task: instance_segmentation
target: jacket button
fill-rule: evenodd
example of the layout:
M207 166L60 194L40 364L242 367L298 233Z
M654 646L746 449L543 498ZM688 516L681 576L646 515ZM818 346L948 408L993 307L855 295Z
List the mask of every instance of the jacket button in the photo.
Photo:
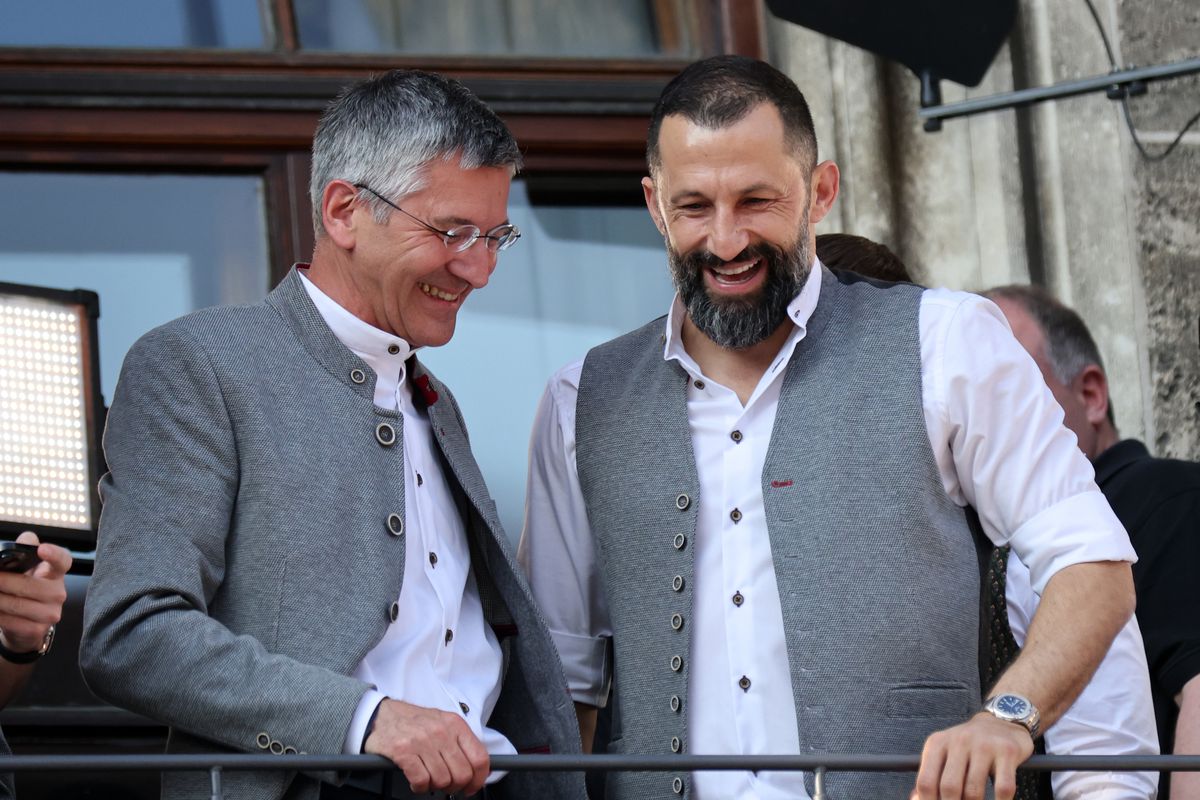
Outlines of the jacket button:
M739 509L735 508L730 512L730 518L735 524L740 522L743 516Z
M738 685L744 692L748 692L748 691L751 686L751 681L747 676L743 675L738 681Z
M389 532L395 536L401 536L404 532L404 523L402 517L398 514L392 513L387 516L387 527Z
M679 795L683 795L683 781L677 777L672 780L672 790L675 794Z
M675 503L677 508L682 511L687 509L691 503L690 498L686 493L682 493L677 496Z
M670 699L670 707L672 711L678 713L681 707L681 701L678 695L672 695Z
M673 655L670 660L670 666L672 671L677 672L681 672L683 665L683 658L679 655Z
M377 425L375 431L375 435L379 443L385 447L390 447L396 443L396 430L388 423L384 422Z
M284 751L284 747L282 743L277 740L271 740L269 747L271 753L277 755L281 755Z
M732 601L735 606L741 606L744 602L744 596L738 590L732 597Z
M685 585L685 581L683 577L677 574L672 580L672 587L675 592L681 592Z
M733 442L740 443L743 439L743 435L740 430L735 430L731 432L730 436Z
M297 750L292 746L285 746L283 752L286 755L297 755Z
M398 618L399 614L399 606L398 602L393 602L390 606L388 612L389 618L391 622L395 622Z
M352 382L356 384L361 384L365 383L366 377L365 372L361 369L355 368L350 371L349 376Z
M686 537L683 533L679 533L674 536L673 541L673 545L677 550L681 550L685 548L686 542Z
M671 624L672 629L678 631L683 627L684 620L681 614L676 613L672 615L670 624Z
M681 740L677 737L672 737L670 743L671 751L674 753L679 753L682 748Z
M260 732L256 738L256 743L259 748L264 750L269 749L271 741L269 734L265 732Z

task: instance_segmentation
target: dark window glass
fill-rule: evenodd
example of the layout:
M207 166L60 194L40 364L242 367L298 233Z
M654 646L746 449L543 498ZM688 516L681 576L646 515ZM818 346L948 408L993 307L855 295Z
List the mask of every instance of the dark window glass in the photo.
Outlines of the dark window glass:
M309 50L436 55L505 55L612 58L686 57L698 54L697 14L688 12L693 0L453 0L295 0L294 6L301 47Z
M262 10L257 0L15 0L1 4L0 46L19 47L204 48L237 49L260 49L267 46Z

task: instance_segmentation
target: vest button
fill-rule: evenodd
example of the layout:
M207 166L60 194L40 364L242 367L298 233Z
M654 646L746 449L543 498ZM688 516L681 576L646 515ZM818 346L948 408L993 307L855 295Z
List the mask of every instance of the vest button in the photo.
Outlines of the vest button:
M675 794L679 795L683 795L683 781L677 777L672 780L672 790Z
M740 522L743 516L739 509L735 508L730 512L730 517L732 521L736 524Z
M671 740L670 745L672 753L679 753L682 748L681 740L677 737L672 737Z
M671 670L675 672L681 672L683 665L683 661L682 657L678 655L671 656L670 664Z
M751 686L751 680L747 676L743 675L738 681L738 685L744 692L748 692L748 691Z
M730 435L732 441L736 443L740 443L743 439L743 435L740 430L734 430Z
M681 701L678 695L672 695L670 699L670 707L672 711L678 713L681 707Z
M396 430L388 423L384 422L377 425L375 431L375 435L378 442L385 447L390 447L396 443Z
M690 497L685 493L680 493L675 500L676 507L680 510L686 510L690 504Z
M402 517L398 514L392 513L387 516L387 527L389 532L394 536L401 536L404 532L404 523Z
M677 574L672 580L672 589L676 592L681 592L685 585L685 581L683 577Z
M398 602L393 602L390 606L388 612L389 620L394 623L398 619L399 613L399 606Z
M738 590L732 597L732 601L735 606L741 606L744 602L744 596Z
M673 541L673 545L675 549L680 550L684 549L686 545L686 537L683 533L679 533L674 536Z
M684 620L681 614L676 613L672 615L670 624L671 624L672 629L678 631L683 627Z
M366 377L365 372L361 369L355 368L350 371L349 376L352 382L356 384L361 384L365 383Z

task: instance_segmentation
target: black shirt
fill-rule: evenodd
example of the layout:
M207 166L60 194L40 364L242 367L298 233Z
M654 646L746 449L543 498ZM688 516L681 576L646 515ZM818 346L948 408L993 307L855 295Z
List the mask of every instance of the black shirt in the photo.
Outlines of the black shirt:
M1137 598L1137 617L1146 648L1161 751L1171 754L1178 711L1174 698L1189 680L1200 673L1200 591L1196 588L1200 566L1200 463L1153 458L1141 442L1125 439L1102 453L1094 463L1097 483L1129 534L1139 560L1133 567ZM1168 797L1164 780L1160 788L1160 799Z

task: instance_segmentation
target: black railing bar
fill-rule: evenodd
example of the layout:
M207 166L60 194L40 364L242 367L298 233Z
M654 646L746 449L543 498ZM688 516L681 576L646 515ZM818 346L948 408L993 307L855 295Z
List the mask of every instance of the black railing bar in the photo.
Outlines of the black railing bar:
M844 754L755 756L705 755L597 755L524 755L491 757L491 769L499 771L640 771L654 772L726 770L741 771L812 771L821 766L829 771L896 772L915 772L920 764L918 755L848 755ZM222 769L231 770L374 771L394 769L392 763L380 756L360 755L327 756L240 754L128 754L124 755L24 755L0 757L0 772L114 770L177 771ZM1200 756L1128 755L1059 756L1034 756L1021 766L1032 771L1200 771Z

